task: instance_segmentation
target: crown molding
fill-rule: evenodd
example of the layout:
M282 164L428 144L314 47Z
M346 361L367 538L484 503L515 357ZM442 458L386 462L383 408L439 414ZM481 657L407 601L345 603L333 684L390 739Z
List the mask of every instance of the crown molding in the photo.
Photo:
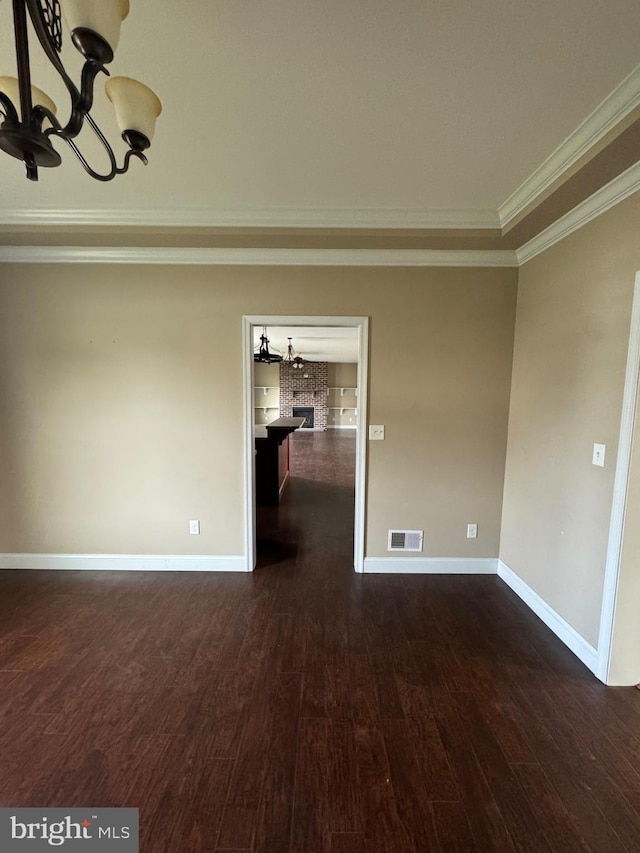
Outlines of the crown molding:
M640 65L638 65L516 190L498 209L500 224L503 228L522 212L620 122L635 109L640 106Z
M434 267L517 267L525 263L640 190L640 163L637 163L517 250L464 250L310 249L125 247L39 246L0 246L0 263L54 263L115 264L287 266Z
M448 267L517 267L517 257L514 250L489 251L385 250L246 249L203 248L133 247L20 246L0 246L0 263L49 263L190 265L299 266Z
M291 209L217 210L205 209L182 210L162 209L113 210L52 209L47 210L20 209L0 211L0 226L54 226L127 227L131 226L211 228L234 227L242 228L405 229L499 229L500 225L497 210L421 209L396 210L390 209Z
M636 192L640 189L640 163L637 163L555 222L517 250L516 254L519 265L523 264L618 204Z

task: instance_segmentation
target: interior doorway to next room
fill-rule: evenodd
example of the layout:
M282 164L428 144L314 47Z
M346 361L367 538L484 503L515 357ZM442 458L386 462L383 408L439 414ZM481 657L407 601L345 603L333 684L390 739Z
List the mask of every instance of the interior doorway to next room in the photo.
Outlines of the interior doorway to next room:
M258 527L275 529L280 522L289 524L289 536L296 525L291 523L294 514L306 524L305 508L298 503L307 503L309 514L320 512L334 489L334 497L351 494L353 510L353 567L362 572L364 555L365 426L366 422L368 321L358 317L317 317L249 316L244 318L245 386L245 485L247 570L252 572L259 560L264 565L271 555L263 553L267 543L258 537ZM271 467L274 482L268 481L268 494L265 500L264 452L276 453ZM261 336L267 336L270 359L254 360L254 352L260 350ZM298 428L285 436L278 431L291 423L281 420L294 417Z

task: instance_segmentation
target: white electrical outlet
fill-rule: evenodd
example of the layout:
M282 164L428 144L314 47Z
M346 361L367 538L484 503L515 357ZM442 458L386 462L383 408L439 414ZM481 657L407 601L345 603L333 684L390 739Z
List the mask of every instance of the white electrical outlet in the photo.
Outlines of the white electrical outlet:
M191 535L200 535L200 524L199 520L189 520L189 531Z
M467 538L472 539L477 538L478 532L478 527L477 523L468 523L467 526Z
M600 467L604 467L606 446L603 444L594 443L593 448L592 464Z
M369 440L384 440L385 434L385 429L384 425L369 425Z

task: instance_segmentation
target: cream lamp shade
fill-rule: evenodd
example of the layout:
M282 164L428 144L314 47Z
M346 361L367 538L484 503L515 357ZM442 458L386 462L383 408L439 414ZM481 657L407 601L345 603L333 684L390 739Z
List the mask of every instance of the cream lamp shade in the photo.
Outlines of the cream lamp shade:
M77 28L86 28L96 33L106 41L114 53L119 42L121 21L126 18L129 12L129 0L61 0L61 5L67 27L71 33Z
M152 90L143 84L131 78L125 77L112 77L105 83L105 92L115 109L117 122L122 133L129 130L143 134L149 141L153 138L156 120L162 110L162 103Z
M0 76L0 90L9 97L20 115L20 104L19 83L17 78L10 76ZM56 114L57 110L55 103L40 89L32 85L31 88L32 105L40 105L47 108L51 113Z

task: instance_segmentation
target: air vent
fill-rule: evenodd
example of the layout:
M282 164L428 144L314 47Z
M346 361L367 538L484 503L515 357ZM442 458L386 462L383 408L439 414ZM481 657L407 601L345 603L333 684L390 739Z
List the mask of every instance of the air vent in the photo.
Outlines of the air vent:
M417 530L389 530L388 535L388 551L422 551L423 537L423 531Z

